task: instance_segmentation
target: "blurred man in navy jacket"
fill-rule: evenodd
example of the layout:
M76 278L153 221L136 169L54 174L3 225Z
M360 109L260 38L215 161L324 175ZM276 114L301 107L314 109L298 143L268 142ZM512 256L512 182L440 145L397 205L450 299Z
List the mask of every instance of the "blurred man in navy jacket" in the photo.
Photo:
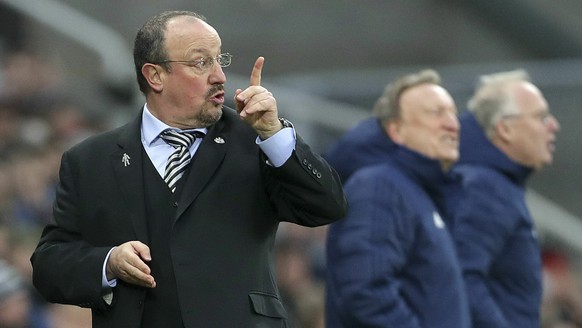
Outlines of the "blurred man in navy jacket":
M331 225L327 245L327 266L326 327L399 327L466 328L470 325L469 311L459 265L455 253L453 242L444 223L444 189L448 182L446 173L459 156L458 147L459 125L455 103L450 95L440 84L440 78L436 72L429 70L405 76L388 85L384 94L377 102L374 110L377 117L361 122L324 155L341 175L350 207L346 218Z
M552 162L556 133L559 129L559 122L550 114L547 102L538 88L531 83L526 71L516 70L481 77L481 83L468 105L469 112L461 116L461 157L453 171L461 175L462 186L456 196L452 213L453 222L449 227L455 240L470 303L473 328L529 328L540 327L540 307L542 291L540 249L535 229L525 201L525 182L532 172L538 170Z

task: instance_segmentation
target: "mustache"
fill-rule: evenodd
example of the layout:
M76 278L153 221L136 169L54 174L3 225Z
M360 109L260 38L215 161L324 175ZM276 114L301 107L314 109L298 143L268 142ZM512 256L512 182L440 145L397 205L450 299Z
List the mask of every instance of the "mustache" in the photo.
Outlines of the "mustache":
M207 99L218 92L224 92L225 89L223 84L215 84L217 85L213 85L208 91L206 95Z

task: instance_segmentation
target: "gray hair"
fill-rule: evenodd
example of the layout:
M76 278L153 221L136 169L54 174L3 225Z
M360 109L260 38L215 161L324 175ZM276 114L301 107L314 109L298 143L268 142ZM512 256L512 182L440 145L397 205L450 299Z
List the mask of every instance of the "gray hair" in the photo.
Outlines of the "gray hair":
M414 73L405 75L400 77L389 84L385 88L383 95L378 99L373 108L374 115L383 123L392 119L397 119L401 116L400 99L403 92L410 88L423 84L430 84L441 85L441 79L439 74L435 70L427 69Z
M527 72L521 69L511 71L503 72L480 76L479 83L473 96L468 102L467 107L472 114L490 139L493 135L495 130L495 125L504 117L510 115L518 114L519 112L514 102L512 88L509 87L518 82L530 82L530 78Z

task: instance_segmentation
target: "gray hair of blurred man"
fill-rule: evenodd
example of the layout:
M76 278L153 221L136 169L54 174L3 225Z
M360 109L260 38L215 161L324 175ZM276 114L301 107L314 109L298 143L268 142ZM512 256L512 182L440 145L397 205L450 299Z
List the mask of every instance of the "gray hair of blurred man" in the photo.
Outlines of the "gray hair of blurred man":
M386 86L383 95L378 99L373 108L374 115L383 123L393 119L399 119L401 114L400 99L403 92L413 87L423 84L430 84L441 85L441 77L435 70L427 69L418 72L401 76Z
M502 72L481 76L474 94L468 102L467 107L490 139L495 133L495 125L504 117L510 115L519 114L519 110L514 102L512 89L507 86L519 82L531 82L529 74L524 69L517 69L517 70Z

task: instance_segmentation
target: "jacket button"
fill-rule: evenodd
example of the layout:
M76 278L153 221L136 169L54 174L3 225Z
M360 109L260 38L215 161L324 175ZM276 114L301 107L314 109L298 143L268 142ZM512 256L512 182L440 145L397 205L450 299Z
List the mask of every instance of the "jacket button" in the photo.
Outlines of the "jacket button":
M172 206L176 208L178 207L178 202L177 201L173 203Z

